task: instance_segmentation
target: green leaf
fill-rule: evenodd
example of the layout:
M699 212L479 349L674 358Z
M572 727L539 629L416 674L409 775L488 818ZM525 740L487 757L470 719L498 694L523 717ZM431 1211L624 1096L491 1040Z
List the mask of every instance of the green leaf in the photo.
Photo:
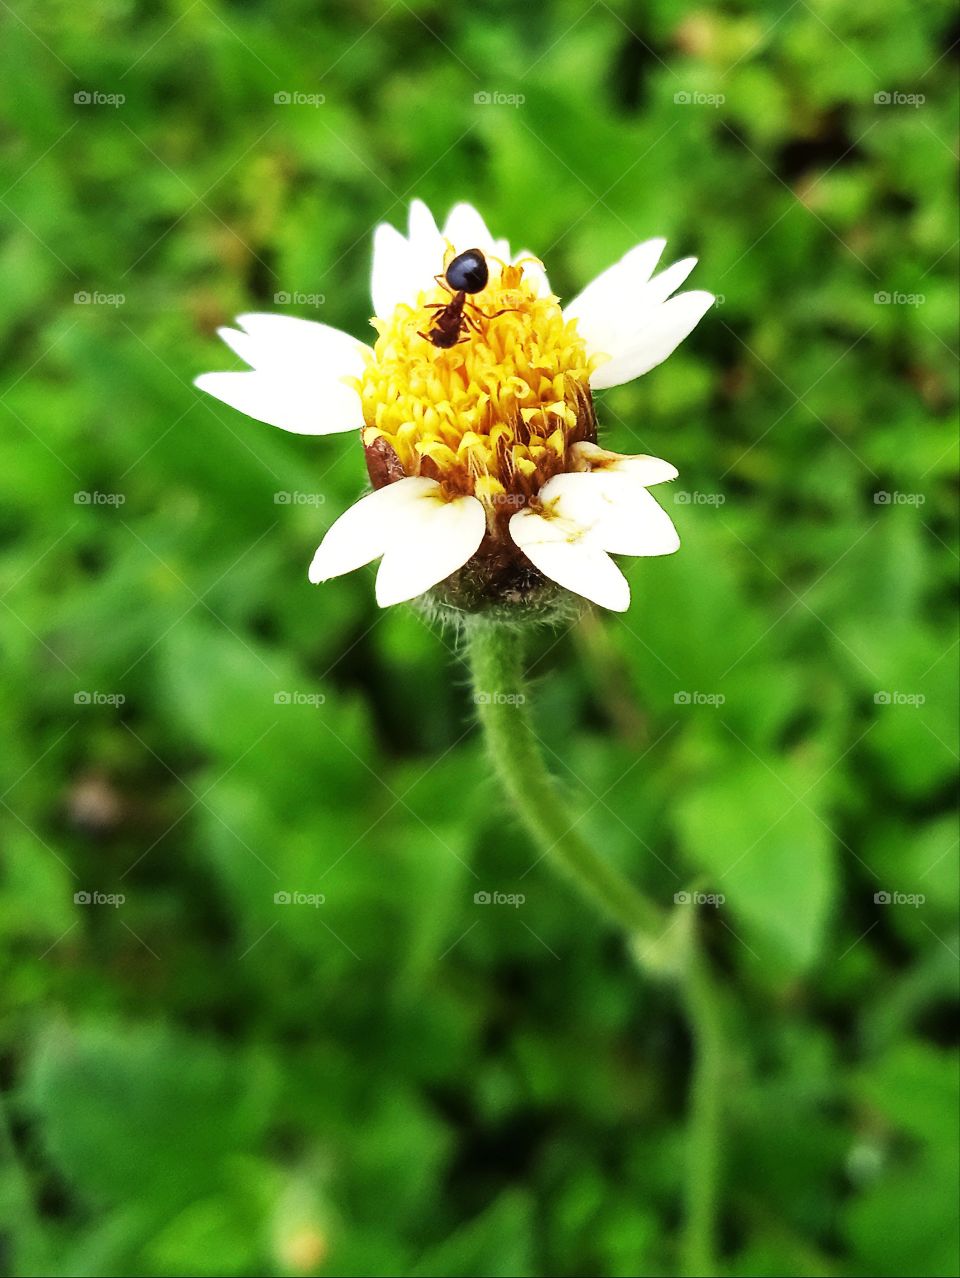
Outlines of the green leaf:
M820 954L836 888L836 839L805 793L813 785L808 770L781 756L768 766L745 752L733 767L728 766L704 782L690 785L688 794L679 798L675 818L682 849L695 869L703 872L706 891L725 895L720 917L740 936L747 953L758 968L770 965L776 970L792 971L808 967Z
M272 1090L267 1073L227 1056L212 1044L157 1028L61 1027L49 1031L33 1063L26 1093L38 1115L45 1146L58 1169L81 1199L110 1203L138 1203L159 1214L173 1209L224 1185L229 1161L256 1145L267 1123Z
M469 1278L480 1273L491 1278L523 1278L536 1272L532 1265L533 1221L530 1201L524 1194L510 1192L502 1195L477 1217L459 1229L417 1262L411 1272L413 1278Z

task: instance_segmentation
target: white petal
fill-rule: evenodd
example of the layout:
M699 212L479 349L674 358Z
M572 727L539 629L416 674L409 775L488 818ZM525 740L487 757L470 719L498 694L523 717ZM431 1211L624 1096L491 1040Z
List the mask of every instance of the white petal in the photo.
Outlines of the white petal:
M451 243L457 253L476 247L490 258L491 275L499 271L496 260L511 261L508 240L493 238L477 210L467 203L457 204L449 213L441 235L430 211L422 201L413 200L408 218L409 236L405 237L388 223L381 224L375 230L371 289L374 311L378 317L389 318L398 304L415 305L420 292L432 287L436 275L442 273L447 241ZM537 269L531 263L530 272L533 277Z
M645 487L649 487L676 479L678 475L678 469L667 461L648 455L624 456L618 468Z
M689 257L672 264L651 279L643 290L642 302L645 307L663 302L674 294L679 287L683 284L692 272L698 261L697 257Z
M433 276L442 271L445 243L437 228L432 213L421 200L411 202L408 218L409 237L405 237L391 225L384 223L375 228L371 288L374 312L378 317L389 318L399 303L415 306L419 293L433 286Z
M547 520L529 509L512 516L510 523L511 536L526 556L543 574L567 589L611 610L624 612L629 607L630 595L628 583L617 566L602 549L587 540L558 536L557 520Z
M442 252L442 240L433 215L427 205L419 199L414 199L411 204L408 216L408 240L414 252L432 251L439 243Z
M309 580L315 584L354 570L382 555L394 534L400 510L439 489L436 481L422 477L407 477L364 496L338 518L328 531L316 552L308 572Z
M411 204L409 216L409 244L411 277L416 290L407 300L411 305L415 304L419 292L433 287L435 275L443 271L445 244L431 212L422 201L416 200Z
M650 278L666 243L660 238L638 246L593 281L565 310L565 318L577 318L579 331L591 353L610 357L596 371L590 381L597 390L630 380L660 363L683 340L713 302L712 295L702 292L684 293L670 302L666 301L686 279L697 262L695 258L685 258Z
M495 241L478 211L468 203L463 202L456 204L449 214L443 228L443 235L454 247L458 253L470 248L479 248L483 253L508 258L509 250L506 241ZM506 249L506 255L497 249Z
M589 327L613 308L619 312L625 295L635 297L648 283L666 244L665 238L654 238L634 247L625 256L594 279L565 309L566 318L578 318Z
M363 352L368 349L365 344L343 331L322 323L285 315L250 313L238 316L236 322L246 331L246 335L225 328L219 331L237 353L256 369L276 367L287 369L294 365L315 364L336 365L349 375L359 375L363 368Z
M247 332L225 328L220 330L221 338L252 367L252 371L207 373L194 380L198 388L255 419L300 434L325 434L360 428L363 420L358 393L343 380L363 374L365 346L349 335L326 325L287 316L265 315L243 315L237 321Z
M677 478L678 470L667 461L648 455L621 455L587 441L572 445L570 452L573 468L577 471L619 473L628 475L644 486L648 487Z
M486 530L486 520L483 505L473 496L462 496L449 502L440 497L438 484L436 494L429 495L400 511L377 576L375 597L382 608L412 599L441 582L464 565L478 549Z
M401 301L411 306L415 303L418 292L426 286L422 281L408 240L391 225L384 223L377 226L374 235L371 292L374 314L382 318L389 318Z
M696 290L677 295L659 306L621 342L615 352L606 351L614 357L599 367L590 378L593 389L602 389L625 383L649 371L667 358L695 327L715 302L714 294ZM588 340L588 349L595 349Z
M563 520L583 528L583 539L611 553L638 556L651 556L674 553L679 547L679 539L671 519L637 478L625 472L604 471L591 473L578 472L558 475L544 485L539 494L540 501Z

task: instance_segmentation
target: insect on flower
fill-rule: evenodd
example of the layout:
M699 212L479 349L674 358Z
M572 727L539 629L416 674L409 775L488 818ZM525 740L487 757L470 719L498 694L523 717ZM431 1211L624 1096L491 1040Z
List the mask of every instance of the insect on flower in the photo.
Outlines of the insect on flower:
M600 446L593 392L632 381L665 360L714 304L713 294L700 290L677 292L697 262L694 257L657 269L666 241L658 238L639 243L564 306L551 289L542 263L525 250L514 257L506 240L493 238L479 213L466 203L454 206L441 230L422 201L412 202L407 235L384 223L375 231L372 280L375 339L370 346L328 325L283 315L247 314L219 334L249 369L203 374L197 386L254 419L303 435L358 432L372 489L331 524L313 558L308 579L317 584L380 559L375 595L382 607L427 595L427 602L457 616L473 612L514 617L553 617L578 595L618 612L628 608L631 591L613 556L664 556L679 548L677 530L649 489L677 477L672 464L647 455L623 456Z
M418 333L438 348L447 349L469 338L460 336L464 327L468 326L478 333L483 331L475 318L465 310L465 306L488 319L493 319L516 308L503 308L490 316L466 300L467 294L477 294L485 288L489 279L489 268L483 252L476 247L456 255L450 262L443 275L434 275L435 280L454 295L449 303L437 302L431 303L426 307L436 312L427 331Z

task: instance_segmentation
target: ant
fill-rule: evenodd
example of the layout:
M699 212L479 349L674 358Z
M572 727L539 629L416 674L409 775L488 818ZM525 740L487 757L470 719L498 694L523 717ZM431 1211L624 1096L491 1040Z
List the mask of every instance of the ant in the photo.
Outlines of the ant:
M437 310L427 331L418 333L438 348L447 349L469 338L460 336L464 328L469 327L479 334L482 330L476 319L465 311L466 305L488 320L518 308L505 308L490 315L466 300L467 294L477 294L486 286L489 276L488 264L481 249L473 248L460 253L451 260L443 275L435 275L436 281L454 295L449 303L430 303L427 308Z

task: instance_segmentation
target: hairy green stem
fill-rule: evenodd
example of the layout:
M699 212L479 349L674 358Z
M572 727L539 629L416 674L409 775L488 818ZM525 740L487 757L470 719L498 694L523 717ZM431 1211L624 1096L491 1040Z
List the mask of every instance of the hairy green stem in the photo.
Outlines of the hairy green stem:
M547 767L527 703L521 632L495 623L473 622L466 634L476 707L496 774L538 851L610 922L626 934L634 958L651 974L676 978L693 1034L696 1055L691 1089L685 1189L685 1220L681 1242L684 1273L699 1278L711 1278L716 1272L716 1222L721 1136L724 1047L720 1010L709 965L698 938L694 910L670 924L666 913L643 895L583 837Z
M610 862L598 855L579 831L577 819L571 819L559 789L545 764L541 745L532 724L526 698L522 654L522 633L496 624L475 622L467 635L475 701L496 774L542 857L547 859L593 903L607 919L629 934L635 953L654 945L664 930L665 919L662 911L645 898Z
M720 1171L725 1052L719 999L707 957L692 925L680 984L685 1006L694 1037L694 1067L691 1087L686 1156L685 1217L682 1241L683 1273L690 1278L711 1278L716 1272L716 1225Z

